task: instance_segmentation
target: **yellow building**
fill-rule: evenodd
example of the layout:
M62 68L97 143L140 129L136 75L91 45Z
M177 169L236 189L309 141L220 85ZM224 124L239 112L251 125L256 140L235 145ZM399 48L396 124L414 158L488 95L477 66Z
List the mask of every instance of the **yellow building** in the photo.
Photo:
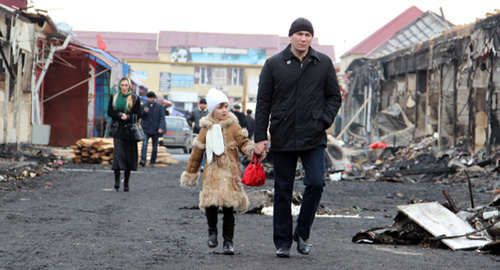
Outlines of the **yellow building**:
M131 78L144 89L141 94L145 95L146 91L154 91L158 97L171 101L176 109L191 111L201 97L204 97L210 88L214 87L225 92L230 99L231 103L241 103L244 110L247 106L247 102L254 102L257 94L258 77L261 69L266 59L284 49L289 43L288 37L281 37L274 35L253 35L187 32L161 31L157 34L147 33L130 33L74 31L77 40L85 44L98 47L123 60L131 66ZM335 62L334 46L322 46L318 44L318 39L314 38L312 44L313 48L328 55Z

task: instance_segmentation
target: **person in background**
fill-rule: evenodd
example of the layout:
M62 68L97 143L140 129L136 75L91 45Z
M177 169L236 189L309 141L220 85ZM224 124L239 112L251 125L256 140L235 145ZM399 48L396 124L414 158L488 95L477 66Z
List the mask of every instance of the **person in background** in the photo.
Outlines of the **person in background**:
M239 104L235 104L234 106L233 104L233 108L231 111L237 118L240 126L243 128L249 129L248 128L248 124L245 115L241 112L240 111L241 107Z
M208 115L207 102L205 98L201 98L198 104L198 108L194 110L188 115L187 120L188 124L193 127L193 133L196 137L199 133L201 128L200 125L200 120L207 115ZM199 170L203 171L205 163L205 159L204 156L201 165Z
M120 170L124 170L124 191L129 192L129 180L131 171L137 171L138 149L137 144L132 129L128 126L134 121L138 121L142 116L140 97L131 91L131 82L129 78L124 77L119 81L120 92L114 95L110 96L108 108L108 114L112 119L110 130L110 136L113 137L113 144L114 144L112 169L115 177L114 188L118 191L120 187Z
M218 244L217 236L218 232L217 225L218 221L217 214L221 207L223 214L222 235L224 240L223 245L223 254L234 255L233 238L234 234L235 220L233 211L245 212L249 204L248 199L241 182L241 173L238 150L251 159L254 149L254 143L248 139L248 132L241 128L235 116L228 109L228 98L222 91L215 89L210 89L206 97L208 104L209 114L200 121L202 128L194 142L194 146L185 171L182 173L180 182L181 186L192 188L196 186L200 175L199 169L202 159L206 154L206 167L204 171L202 189L199 195L199 208L205 211L208 227L208 238L207 243L210 248L215 248Z
M195 109L188 115L187 120L188 124L192 127L193 127L193 133L198 135L201 128L200 125L200 119L208 114L207 106L207 102L205 98L201 98L199 102L198 103L198 107Z
M246 117L248 128L248 134L249 139L252 139L254 134L255 126L255 120L252 116L253 111L251 109L247 109L246 112Z
M155 166L157 157L158 141L160 136L166 131L165 112L163 105L156 101L156 94L151 91L147 93L148 102L147 102L142 105L143 117L141 124L145 134L146 138L143 142L142 148L141 155L140 165L144 167L147 161L147 154L148 142L151 137L152 143L152 148L150 162L150 166L153 167Z
M325 149L327 142L326 130L331 126L341 105L341 96L334 67L331 58L315 50L310 46L314 33L313 27L310 21L304 18L298 18L291 25L289 32L290 44L282 51L266 60L259 78L255 123L255 154L261 154L269 149L267 130L271 133L271 149L273 158L274 180L274 189L273 240L277 250L276 256L286 258L290 257L290 249L293 241L297 242L297 251L306 256L310 251L309 239L312 224L323 192L325 167ZM305 188L300 212L294 230L291 205L297 161L300 156L306 175L304 180Z

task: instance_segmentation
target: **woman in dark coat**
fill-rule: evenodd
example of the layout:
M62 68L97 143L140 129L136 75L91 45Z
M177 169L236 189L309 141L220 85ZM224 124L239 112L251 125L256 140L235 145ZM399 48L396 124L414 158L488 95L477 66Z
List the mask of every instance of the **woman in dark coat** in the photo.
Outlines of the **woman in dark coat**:
M142 111L139 96L131 92L131 83L129 78L122 78L120 81L120 92L110 97L108 108L108 114L112 119L110 134L114 139L114 148L112 168L114 171L115 181L114 188L118 191L120 187L120 170L124 170L124 191L129 192L129 185L130 171L137 171L138 161L138 147L132 131L130 125L136 118L137 122L142 116Z

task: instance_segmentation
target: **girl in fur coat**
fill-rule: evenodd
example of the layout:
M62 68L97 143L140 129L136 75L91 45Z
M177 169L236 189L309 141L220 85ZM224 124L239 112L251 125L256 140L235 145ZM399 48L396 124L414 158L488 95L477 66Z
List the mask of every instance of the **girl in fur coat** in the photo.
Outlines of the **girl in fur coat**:
M181 186L190 187L196 187L200 174L199 170L204 154L206 154L206 161L203 173L203 185L199 197L199 208L205 211L207 220L209 237L207 243L210 248L214 248L218 245L217 236L217 215L219 208L222 208L223 216L223 254L234 255L233 240L235 221L233 211L244 212L248 209L248 199L241 182L241 171L238 150L250 158L253 156L254 143L247 138L248 134L247 130L241 128L236 117L229 110L229 102L227 96L217 89L210 89L206 97L209 114L200 120L201 128L199 135L195 140L193 149L185 172L182 173L180 182Z

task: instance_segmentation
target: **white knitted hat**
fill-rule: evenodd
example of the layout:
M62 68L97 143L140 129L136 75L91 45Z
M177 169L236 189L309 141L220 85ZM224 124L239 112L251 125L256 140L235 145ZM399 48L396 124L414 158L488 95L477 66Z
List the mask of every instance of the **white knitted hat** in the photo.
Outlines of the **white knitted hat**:
M211 88L208 92L206 96L207 105L209 113L212 113L219 104L224 103L229 103L228 97L221 91L214 88Z

